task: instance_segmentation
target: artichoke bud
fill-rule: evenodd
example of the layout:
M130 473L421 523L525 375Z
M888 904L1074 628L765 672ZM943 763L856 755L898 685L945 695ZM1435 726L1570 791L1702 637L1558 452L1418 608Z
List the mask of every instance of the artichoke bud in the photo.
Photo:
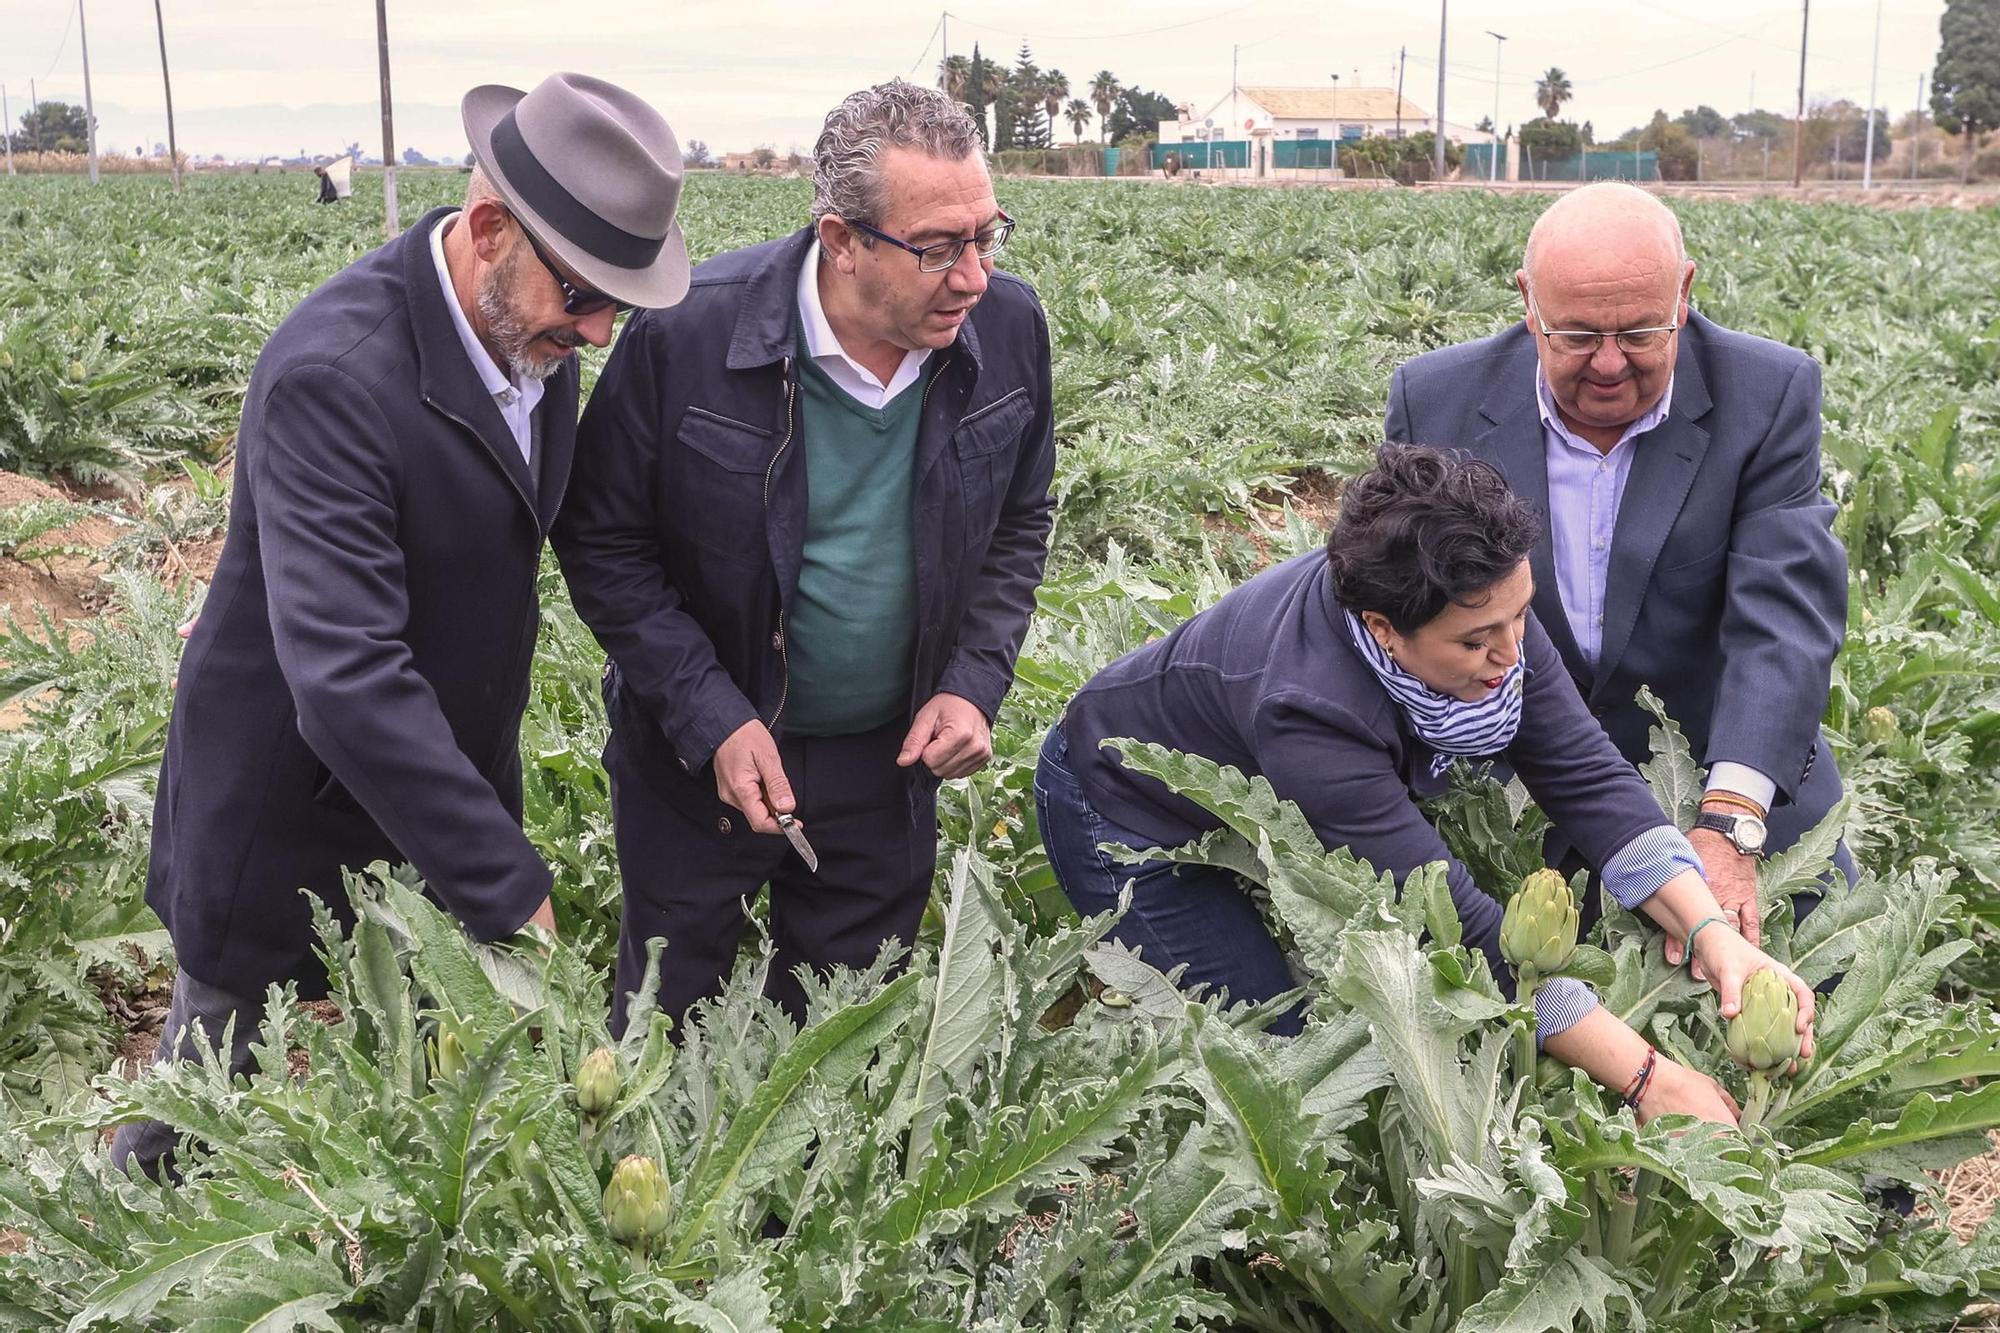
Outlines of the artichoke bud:
M579 1109L586 1115L594 1117L602 1115L614 1105L622 1091L622 1078L613 1052L607 1047L598 1047L587 1055L577 1069L573 1083Z
M14 358L10 352L0 348L0 370L10 370L14 368Z
M1863 719L1862 730L1864 739L1868 742L1880 745L1889 743L1901 736L1900 722L1895 712L1890 707L1878 705L1867 710Z
M1114 989L1105 989L1098 997L1099 1003L1105 1007L1116 1009L1130 1008L1133 1003L1132 997L1121 991Z
M87 368L84 362L80 360L71 360L67 366L67 377L70 382L81 383L87 378Z
M1502 954L1517 971L1531 966L1539 976L1551 976L1567 966L1575 952L1578 940L1579 912L1568 883L1558 871L1545 868L1529 874L1507 904L1501 927L1500 943Z
M1732 1057L1751 1070L1767 1073L1785 1068L1798 1057L1802 1036L1796 1031L1797 996L1777 971L1767 968L1754 973L1743 986L1740 1012L1726 1025L1725 1044Z
M440 1025L437 1034L429 1043L432 1071L436 1077L455 1082L463 1076L469 1064L463 1045L454 1030Z
M635 1246L648 1244L664 1234L669 1216L670 1186L659 1165L651 1157L632 1155L624 1158L617 1164L603 1197L604 1214L612 1237L622 1243Z

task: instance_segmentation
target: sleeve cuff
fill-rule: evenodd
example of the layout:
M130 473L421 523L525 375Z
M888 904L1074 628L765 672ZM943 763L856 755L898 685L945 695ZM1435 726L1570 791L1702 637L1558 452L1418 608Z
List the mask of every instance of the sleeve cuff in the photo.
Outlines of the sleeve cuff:
M1536 991L1534 1002L1537 1030L1537 1046L1571 1028L1598 1005L1598 1000L1588 986L1575 978L1557 977L1543 982Z
M1702 875L1701 862L1684 835L1670 825L1660 825L1639 834L1608 859L1601 872L1604 885L1618 903L1628 910L1634 909L1681 872L1689 870Z
M1775 781L1751 766L1733 761L1717 761L1711 769L1704 789L1709 792L1726 791L1749 799L1767 811L1772 809L1777 789Z

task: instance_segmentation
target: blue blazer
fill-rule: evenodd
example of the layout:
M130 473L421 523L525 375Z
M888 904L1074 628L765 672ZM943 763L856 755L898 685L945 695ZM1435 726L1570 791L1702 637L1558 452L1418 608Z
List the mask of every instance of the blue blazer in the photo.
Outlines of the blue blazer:
M448 210L440 209L317 288L271 335L250 378L238 440L238 466L224 552L182 662L157 795L146 899L169 928L181 966L198 979L242 995L261 995L268 982L296 979L307 996L325 991L304 887L351 920L340 872L381 859L413 862L434 896L479 938L511 935L548 895L552 876L521 828L522 780L518 742L538 624L537 577L544 535L560 503L574 442L579 373L571 360L550 379L534 419L542 444L539 484L461 345L434 266L429 235Z
M1813 359L1787 346L1724 329L1695 313L1683 329L1669 416L1638 443L1613 538L1600 660L1594 671L1583 661L1563 610L1546 529L1531 555L1536 584L1534 608L1586 702L1624 755L1636 763L1648 759L1650 717L1634 702L1641 685L1649 685L1683 729L1699 762L1735 761L1762 771L1778 785L1769 824L1773 851L1789 846L1822 819L1842 795L1841 777L1820 728L1847 616L1846 554L1831 529L1836 506L1820 492L1820 371ZM1392 382L1385 432L1390 440L1462 448L1500 468L1513 489L1546 515L1549 503L1544 436L1535 395L1536 337L1519 321L1498 335L1424 354L1400 366Z
M1449 884L1470 944L1484 949L1498 976L1506 975L1497 947L1502 906L1477 886L1415 802L1444 790L1447 779L1431 775L1436 752L1413 734L1403 713L1356 649L1333 594L1323 550L1265 570L1168 635L1120 659L1098 674L1068 706L1063 723L1072 765L1092 807L1116 824L1166 846L1177 846L1221 825L1218 819L1151 779L1128 770L1100 743L1111 736L1159 743L1267 778L1278 796L1297 804L1328 848L1343 848L1398 879L1431 862L1447 861ZM1562 822L1594 865L1601 865L1640 833L1669 823L1634 767L1617 752L1584 706L1541 626L1529 616L1522 726L1503 755L1548 815Z

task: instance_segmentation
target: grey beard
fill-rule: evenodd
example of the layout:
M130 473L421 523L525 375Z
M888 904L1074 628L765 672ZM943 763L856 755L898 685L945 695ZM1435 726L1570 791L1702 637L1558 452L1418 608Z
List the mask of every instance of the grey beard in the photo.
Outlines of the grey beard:
M543 382L561 369L564 358L541 358L531 355L528 349L542 335L566 347L576 347L583 341L570 331L544 332L529 326L508 298L518 264L519 249L492 273L477 294L477 305L490 335L513 376L526 381Z

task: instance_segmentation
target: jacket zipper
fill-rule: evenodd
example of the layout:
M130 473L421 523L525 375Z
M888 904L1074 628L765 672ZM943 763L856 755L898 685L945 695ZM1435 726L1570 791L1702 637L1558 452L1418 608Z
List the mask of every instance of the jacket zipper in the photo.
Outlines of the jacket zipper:
M792 359L788 356L783 359L781 370L785 382L786 420L785 433L765 472L763 487L763 505L768 526L768 518L772 479L778 462L792 441L795 428L795 401L796 385L791 373ZM775 709L765 723L767 729L775 729L787 704L789 695L789 663L784 610L781 596L777 614L776 644L781 658L781 694Z

